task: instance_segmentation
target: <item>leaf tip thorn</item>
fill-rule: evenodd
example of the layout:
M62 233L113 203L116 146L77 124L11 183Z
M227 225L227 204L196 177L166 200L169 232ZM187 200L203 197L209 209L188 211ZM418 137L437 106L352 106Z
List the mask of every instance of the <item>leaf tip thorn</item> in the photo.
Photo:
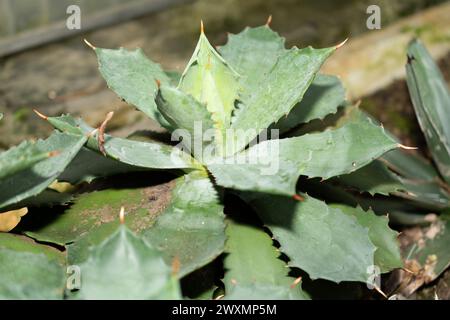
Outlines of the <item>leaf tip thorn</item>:
M292 198L297 201L303 201L305 200L303 196L302 198L302 196L298 194L294 194Z
M124 224L125 222L125 210L123 206L122 206L120 210L119 217L120 224Z
M407 150L416 150L419 148L417 147L413 147L407 146L400 144L396 145L402 149Z
M265 25L268 27L270 27L270 26L272 22L272 15L269 15L268 17Z
M87 46L88 45L91 49L95 50L97 48L95 46L90 43L87 39L83 39L83 40Z
M335 50L337 50L343 46L344 45L345 45L349 38L346 38L346 39L337 45L335 46Z
M296 278L290 286L291 289L293 289L301 282L302 278L303 277L300 277Z
M204 27L203 20L200 20L200 33L203 34L204 34Z
M33 109L33 111L36 115L42 119L47 120L48 120L48 117L38 111L39 110Z

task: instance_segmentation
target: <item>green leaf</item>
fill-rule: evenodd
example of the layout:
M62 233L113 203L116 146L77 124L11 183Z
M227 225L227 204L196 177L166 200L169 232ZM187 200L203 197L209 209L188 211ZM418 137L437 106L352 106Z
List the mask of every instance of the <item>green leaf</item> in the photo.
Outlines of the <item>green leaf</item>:
M278 128L281 134L301 124L317 119L322 119L329 114L336 113L339 107L345 105L345 90L339 78L335 76L318 74L306 92L301 102L296 105L288 115L287 117L283 117L275 124L274 128Z
M123 163L137 167L155 169L179 169L200 168L200 165L189 155L180 149L159 143L136 141L120 138L116 138L109 135L105 135L104 149L108 157ZM49 117L48 120L54 127L64 132L83 134L89 136L87 147L92 150L99 152L99 147L97 139L98 134L90 135L94 129L90 127L80 119L75 119L69 115L65 115L60 117Z
M174 133L179 132L183 138L182 142L186 146L190 153L193 153L196 159L201 159L203 154L196 154L197 150L203 150L209 143L203 139L206 135L207 130L214 128L214 124L210 113L207 109L206 105L200 103L190 95L183 92L177 89L163 86L159 90L156 100L158 108L170 124L177 129ZM213 140L217 137L216 133L209 139ZM184 137L188 133L191 137ZM182 132L178 130L185 130L188 132Z
M237 132L235 138L228 142L227 149L228 155L241 150L263 130L279 120L283 116L287 115L291 110L302 98L324 61L331 55L335 48L321 49L310 48L285 50L284 46L285 40L265 25L255 28L248 28L236 35L230 35L227 44L219 49L225 59L240 75L241 99L241 103L233 119L232 128L246 130L246 132Z
M122 225L114 233L99 245L92 248L88 260L81 264L82 284L81 289L73 294L74 298L83 299L180 299L179 283L173 278L170 267L166 265L160 252L149 245L139 237L135 236L126 226Z
M274 237L281 245L280 250L290 258L289 266L299 268L307 272L312 279L327 279L335 282L348 281L358 281L365 282L368 277L367 269L374 265L374 253L376 249L369 237L368 229L360 225L356 219L347 215L340 210L329 206L323 202L308 196L301 202L290 198L279 196L271 196L259 194L240 194L252 206L272 233Z
M234 135L232 139L227 139L227 154L229 155L240 151L263 131L283 116L287 115L296 104L301 101L304 94L322 65L327 58L334 52L335 48L315 49L309 47L304 49L293 48L282 53L268 73L261 77L257 87L252 91L251 95L242 94L242 104L236 113L231 126Z
M306 299L307 297L301 290L300 284L293 285L295 279L288 276L288 269L285 263L279 259L279 253L272 244L272 239L263 231L254 227L233 222L228 220L226 231L228 239L226 243L226 257L224 262L226 270L224 281L226 293L226 298L231 299Z
M247 27L240 34L229 34L227 43L223 46L219 48L219 51L227 62L242 76L238 78L240 86L243 88L242 95L246 95L248 99L257 89L261 81L261 78L268 74L272 68L276 63L279 56L287 51L285 48L285 39L280 36L266 25L254 28Z
M152 187L133 189L110 189L83 194L74 200L74 204L59 215L51 211L41 212L35 221L30 221L22 225L22 232L38 241L54 243L60 245L64 245L76 242L69 246L69 261L74 264L84 260L87 256L88 246L97 245L117 229L118 223L117 214L123 205L127 214L125 220L128 227L135 232L139 232L151 226L168 202L167 195L173 187L173 182ZM38 223L41 221L48 221L48 223Z
M89 247L99 244L116 230L118 222L115 216L123 205L127 214L125 222L128 227L135 232L143 234L144 238L155 247L162 250L165 261L169 264L176 258L180 264L179 276L183 276L207 264L222 253L225 240L223 216L223 207L219 202L216 192L209 179L198 172L193 172L171 182L151 187L135 189L105 190L84 194L75 200L73 205L63 213L56 216L51 211L44 215L40 214L38 221L22 225L22 231L29 236L40 241L50 242L62 245L69 244L68 249L69 262L74 265L86 260ZM38 223L43 220L51 220L46 224Z
M97 178L109 176L117 174L139 171L145 171L149 170L148 168L138 167L118 161L108 157L106 157L99 153L85 147L84 146L72 161L58 178L61 181L68 182L72 184L77 184L83 182L90 182Z
M20 171L15 174L10 176L5 179L0 180L0 208L11 205L23 200L37 195L48 187L63 171L87 141L87 137L83 135L77 134L76 135L67 133L54 132L47 140L40 140L34 145L43 153L47 153L57 150L59 154L37 163L28 169Z
M396 149L388 152L383 155L380 160L385 163L387 167L396 172L401 176L407 179L423 181L432 181L438 179L439 175L436 170L431 163L422 157L417 154L411 153L406 153L400 149Z
M450 204L450 199L448 194L434 181L412 180L403 178L387 168L385 164L377 160L350 174L340 176L337 181L342 184L354 187L361 191L365 191L371 194L393 195L414 201L426 206L433 208L447 208Z
M135 106L151 118L157 121L163 126L167 126L167 121L159 114L154 100L157 90L156 79L164 84L169 84L171 79L164 73L160 66L147 58L141 49L137 49L132 51L122 48L115 50L110 49L94 48L97 55L99 66L99 70L109 86L116 94L127 102Z
M423 45L417 40L411 42L408 48L408 62L406 66L407 78L407 84L420 127L423 131L434 160L440 172L449 184L450 182L450 115L449 111L450 99L450 93L447 84L434 61Z
M270 140L262 142L237 155L231 165L226 162L209 164L208 168L216 179L217 184L229 188L266 192L276 194L293 195L295 191L295 186L299 175L304 175L308 177L321 177L325 179L357 170L398 145L389 135L385 133L383 128L375 125L367 120L350 122L337 129L333 129L318 133L308 134L298 137L276 140Z
M40 151L33 142L24 141L19 145L8 150L0 154L0 180L6 177L14 174L20 171L27 169L35 164L40 161L50 157L52 153Z
M374 263L380 268L382 273L388 272L396 268L401 268L403 264L400 253L399 244L397 238L399 234L388 227L389 220L387 216L376 216L371 210L365 211L358 207L356 208L344 205L338 205L336 204L331 207L338 209L343 213L356 218L360 225L369 229L369 237L372 243L377 247L374 256Z
M44 245L35 243L30 239L12 234L8 233L0 233L0 299L62 299L65 285L65 258L63 254L55 249Z
M164 258L168 262L178 259L180 266L179 274L182 276L207 264L223 252L225 239L223 207L220 203L215 189L208 177L201 172L193 172L182 177L177 180L175 189L172 193L170 204L158 218L153 226L143 232L143 237L154 246L164 252Z
M235 102L238 98L239 85L237 73L229 67L225 61L215 50L211 45L202 30L199 40L192 56L180 80L179 89L188 94L189 94L206 107L210 114L210 118L214 121L214 125L217 130L216 137L216 143L220 146L223 142L223 135L225 131L230 125ZM197 105L196 110L201 107ZM203 120L203 117L198 120Z

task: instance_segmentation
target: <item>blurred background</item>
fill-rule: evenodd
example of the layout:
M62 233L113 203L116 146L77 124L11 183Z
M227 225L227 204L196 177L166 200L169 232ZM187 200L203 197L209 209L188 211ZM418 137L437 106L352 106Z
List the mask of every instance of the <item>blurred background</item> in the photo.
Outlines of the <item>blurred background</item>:
M0 0L0 111L6 115L0 124L0 149L16 144L26 138L46 136L51 129L31 112L34 107L51 116L66 112L82 116L93 126L98 125L108 111L115 110L115 115L109 127L113 134L125 135L138 129L161 129L119 99L106 86L98 71L95 55L82 41L84 37L97 47L116 48L122 46L128 48L142 47L147 55L167 68L182 71L194 48L198 37L200 20L204 20L206 33L213 45L220 45L226 42L227 32L236 33L248 26L263 25L272 14L271 27L286 38L288 45L321 47L334 45L349 37L347 44L332 57L323 68L323 72L339 75L347 86L349 99L354 101L362 99L362 106L381 120L408 145L420 144L419 130L412 110L403 77L406 45L414 37L420 37L438 61L448 81L450 61L450 2L441 0L311 0L126 0ZM71 15L66 12L69 5L78 5L81 13L81 29L68 30L65 20ZM380 7L381 29L369 30L366 24L368 18L367 7L374 4Z

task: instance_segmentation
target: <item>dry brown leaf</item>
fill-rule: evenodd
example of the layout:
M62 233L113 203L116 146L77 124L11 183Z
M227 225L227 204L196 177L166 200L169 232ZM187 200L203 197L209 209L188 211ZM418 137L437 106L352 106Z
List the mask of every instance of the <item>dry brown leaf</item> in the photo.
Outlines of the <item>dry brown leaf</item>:
M8 232L15 228L21 220L21 217L27 214L29 210L25 207L23 208L6 212L2 213L0 213L0 232Z

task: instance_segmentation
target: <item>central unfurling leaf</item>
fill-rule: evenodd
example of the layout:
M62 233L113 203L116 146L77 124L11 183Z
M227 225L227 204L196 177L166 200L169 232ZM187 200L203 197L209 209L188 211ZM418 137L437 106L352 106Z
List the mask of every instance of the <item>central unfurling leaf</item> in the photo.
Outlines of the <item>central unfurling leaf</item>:
M239 87L238 80L238 74L232 69L227 64L211 45L202 30L196 49L184 72L180 81L179 88L186 93L190 94L197 100L206 106L211 115L216 130L216 144L221 145L223 141L223 134L230 124L235 102L238 98Z

